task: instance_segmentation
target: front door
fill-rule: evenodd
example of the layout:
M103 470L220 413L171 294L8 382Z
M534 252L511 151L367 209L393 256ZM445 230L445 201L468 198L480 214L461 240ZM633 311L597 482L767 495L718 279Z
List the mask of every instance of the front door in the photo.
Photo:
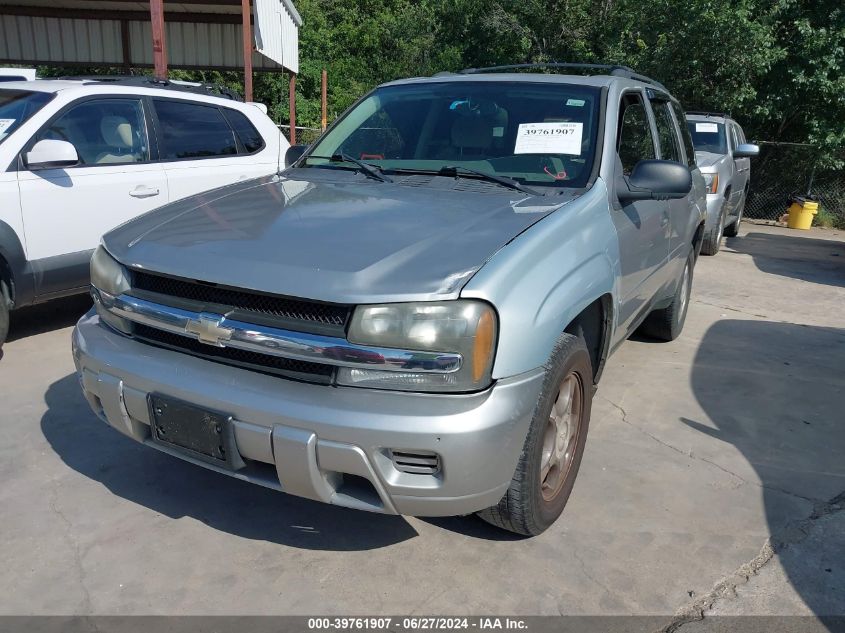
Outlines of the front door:
M167 181L161 165L151 161L146 122L141 98L106 98L84 99L72 105L44 126L26 146L18 178L28 257L37 273L37 295L43 296L86 285L88 273L88 258L105 232L168 201ZM26 151L41 139L59 139L73 143L79 156L79 165L62 169L28 170L25 165Z
M621 205L615 195L611 193L613 205L612 216L619 237L621 276L619 282L619 331L627 335L641 316L648 311L653 298L661 285L669 250L669 210L667 201L645 200L631 202ZM629 176L638 161L657 158L654 136L641 93L631 92L624 94L620 105L620 118L618 124L616 165L617 183L623 176Z

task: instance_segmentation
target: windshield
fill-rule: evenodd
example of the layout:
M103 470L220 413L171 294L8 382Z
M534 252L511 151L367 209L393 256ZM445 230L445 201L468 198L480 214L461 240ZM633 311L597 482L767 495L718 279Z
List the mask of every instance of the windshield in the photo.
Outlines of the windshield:
M727 148L724 124L720 123L705 121L688 121L687 124L693 140L694 147L696 151L723 154L727 154Z
M0 144L18 127L54 97L53 93L27 91L10 89L1 89L0 94Z
M329 160L332 156L343 155L378 166L385 172L417 171L437 172L446 167L467 168L534 186L585 187L594 163L600 92L597 88L564 84L537 84L525 82L468 81L401 85L379 88L354 107L312 148L303 165L311 167L339 167ZM465 171L460 171L460 177L478 177Z

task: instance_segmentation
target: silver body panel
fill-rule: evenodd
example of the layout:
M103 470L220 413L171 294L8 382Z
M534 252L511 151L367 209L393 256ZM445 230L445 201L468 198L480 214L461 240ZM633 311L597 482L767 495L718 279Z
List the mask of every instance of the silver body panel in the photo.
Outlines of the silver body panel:
M498 340L490 388L475 394L428 394L306 384L229 366L141 343L113 332L90 313L80 321L74 335L77 362L88 401L113 426L140 441L185 457L150 439L146 395L160 392L235 418L237 446L246 459L272 466L269 479L247 470L227 473L309 498L371 510L423 515L468 513L495 504L509 484L532 417L551 350L566 326L589 305L601 300L608 309L607 350L616 349L651 310L666 305L674 293L705 214L704 182L697 166L691 165L692 192L681 200L641 200L622 206L614 192L618 174L615 146L619 98L626 92L638 91L648 105L650 87L626 78L518 74L437 77L407 81L530 81L580 83L603 87L607 99L600 157L590 188L537 197L493 186L484 192L373 181L351 171L290 169L280 175L223 188L163 208L116 229L103 239L108 252L127 267L280 295L349 304L476 298L490 302L498 316ZM442 471L436 476L399 473L386 455L389 449L431 451L442 458ZM364 478L372 485L376 501L344 491L342 472Z

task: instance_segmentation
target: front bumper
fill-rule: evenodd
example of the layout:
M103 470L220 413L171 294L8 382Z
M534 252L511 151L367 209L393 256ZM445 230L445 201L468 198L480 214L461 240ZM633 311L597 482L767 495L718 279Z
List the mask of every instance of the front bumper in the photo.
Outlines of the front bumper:
M467 514L496 504L508 488L526 436L544 377L542 369L499 381L493 387L476 394L416 394L301 383L224 365L148 345L117 334L101 324L93 309L78 322L73 334L74 357L82 388L91 408L112 427L134 439L162 451L225 474L299 496L343 506L392 514L435 516ZM151 437L147 396L154 393L182 400L198 406L232 415L236 447L246 466L234 471L203 461ZM435 475L399 471L391 458L391 449L437 453L441 468Z

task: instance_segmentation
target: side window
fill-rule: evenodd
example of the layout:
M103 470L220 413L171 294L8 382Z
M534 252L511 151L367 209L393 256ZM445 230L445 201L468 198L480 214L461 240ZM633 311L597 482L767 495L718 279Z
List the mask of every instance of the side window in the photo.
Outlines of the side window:
M658 134L658 142L660 149L661 159L670 161L681 162L680 142L675 127L667 102L652 100L651 103L655 117L655 121Z
M639 94L632 93L624 96L620 105L621 111L618 125L617 146L617 152L621 161L624 175L630 175L636 163L642 160L656 158L654 148L653 138L644 104Z
M229 108L223 108L224 115L228 122L235 131L239 140L247 153L252 154L264 148L265 144L262 136L250 121L247 116L240 112Z
M696 167L695 151L691 135L686 120L686 116L678 103L670 102L673 109L679 126L681 130L681 137L687 158L687 163L690 168Z
M149 147L143 110L140 99L97 99L85 101L73 107L36 134L36 140L50 139L67 141L74 145L79 156L80 165L87 166L142 162L149 160Z
M737 130L737 126L734 124L730 124L729 129L730 127L731 143L732 149L736 149L736 148L740 143Z
M237 146L233 131L219 109L215 106L172 100L155 99L154 103L161 131L161 158L165 160L192 158L210 158L237 154Z

